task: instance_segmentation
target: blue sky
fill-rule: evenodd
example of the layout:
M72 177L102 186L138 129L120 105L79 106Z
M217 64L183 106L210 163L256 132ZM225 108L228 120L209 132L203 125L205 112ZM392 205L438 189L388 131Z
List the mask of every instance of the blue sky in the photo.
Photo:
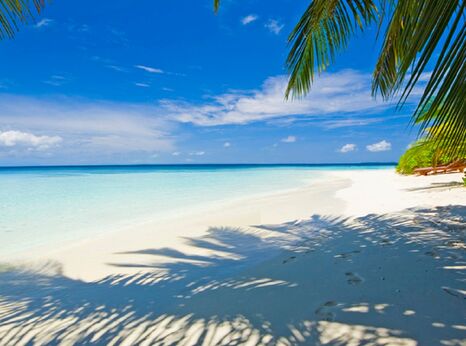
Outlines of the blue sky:
M22 27L15 39L0 42L0 165L146 163L300 163L396 161L417 133L408 126L413 102L396 112L394 102L382 102L379 96L375 101L370 94L370 77L379 49L375 36L376 27L358 35L330 69L318 78L309 95L301 101L285 102L283 96L286 79L284 64L288 50L287 37L309 1L275 0L225 0L218 15L212 13L212 1L138 0L116 0L111 3L85 0L77 2L52 1L34 24Z

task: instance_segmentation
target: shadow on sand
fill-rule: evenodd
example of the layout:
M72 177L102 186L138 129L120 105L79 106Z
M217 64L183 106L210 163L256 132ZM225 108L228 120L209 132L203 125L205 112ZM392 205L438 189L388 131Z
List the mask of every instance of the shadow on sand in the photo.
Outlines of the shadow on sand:
M453 189L460 189L464 187L464 184L460 182L456 181L451 181L449 182L438 182L430 183L430 184L426 186L407 189L407 191L427 191L431 190L440 191L447 191Z
M464 288L466 212L466 206L450 206L431 209L412 209L389 215L369 215L356 219L315 216L308 220L276 225L256 225L257 234L227 227L210 229L207 236L199 239L186 239L192 246L203 249L209 255L191 255L171 249L142 249L131 256L163 256L171 259L170 263L130 262L111 263L112 266L140 268L142 273L134 275L112 275L94 283L71 279L61 275L59 265L51 263L39 270L7 270L0 275L0 345L85 344L114 345L290 345L297 344L320 345L458 345L465 342L464 314L465 308ZM374 266L370 258L383 258ZM268 232L265 238L260 232ZM406 292L415 288L418 292Z

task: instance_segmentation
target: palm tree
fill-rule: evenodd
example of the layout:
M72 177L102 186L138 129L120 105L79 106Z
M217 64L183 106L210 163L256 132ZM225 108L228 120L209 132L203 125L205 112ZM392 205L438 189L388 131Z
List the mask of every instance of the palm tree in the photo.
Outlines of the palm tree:
M302 97L310 91L316 73L321 73L334 61L336 53L346 48L352 35L358 30L362 31L370 25L377 24L379 29L379 36L384 35L381 51L373 73L372 89L373 97L380 93L385 101L401 93L398 106L402 106L422 77L426 77L426 71L429 61L434 64L421 98L413 114L412 124L420 123L420 134L424 134L446 148L450 151L457 150L464 152L466 148L466 22L465 0L312 0L310 4L289 36L291 48L286 62L290 75L288 86L286 92L286 98ZM219 0L214 0L214 9L218 10ZM445 136L441 136L442 132L448 133L448 140L445 144ZM440 131L427 131L428 128L436 128Z
M13 38L15 34L19 29L19 25L27 22L33 19L34 15L34 12L40 13L41 9L45 6L45 0L0 0L0 40L7 38Z

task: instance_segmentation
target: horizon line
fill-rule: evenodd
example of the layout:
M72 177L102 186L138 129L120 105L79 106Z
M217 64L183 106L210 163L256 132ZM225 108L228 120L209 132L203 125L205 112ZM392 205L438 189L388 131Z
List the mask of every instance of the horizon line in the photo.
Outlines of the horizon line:
M301 162L293 163L152 163L130 164L80 164L48 165L36 165L0 166L0 169L23 168L70 168L113 167L154 167L195 166L349 166L354 165L358 166L369 165L396 165L399 163L391 161L389 162L364 162L342 163L305 163Z

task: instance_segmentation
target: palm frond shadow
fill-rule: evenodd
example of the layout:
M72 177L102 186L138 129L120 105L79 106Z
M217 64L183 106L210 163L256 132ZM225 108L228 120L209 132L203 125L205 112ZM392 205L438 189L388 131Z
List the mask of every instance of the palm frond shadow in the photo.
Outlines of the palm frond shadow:
M449 190L453 188L462 188L465 186L461 183L456 181L449 181L451 182L446 182L432 183L426 186L411 188L407 190L410 191L420 191L439 190Z
M464 246L466 206L451 206L431 209L415 209L387 215L370 215L352 220L325 216L314 216L310 219L278 225L256 225L257 233L227 227L211 228L205 237L185 239L194 247L212 255L189 254L167 248L147 249L119 254L123 261L111 265L122 267L141 268L141 273L132 275L113 275L95 282L85 282L68 278L60 274L59 265L50 262L53 271L13 270L0 274L0 345L26 344L47 345L71 344L132 345L223 345L227 344L276 345L309 344L324 345L357 345L382 344L388 340L394 345L409 345L415 339L421 344L437 344L459 340L465 335L453 326L461 324L465 301L460 287L464 282ZM372 251L386 251L385 272L405 276L407 280L419 281L419 304L412 302L415 315L407 317L402 294L404 287L393 286L389 277L381 281L379 268L370 268L364 284L358 285L345 275L349 267L369 265L363 255ZM444 312L439 317L433 304L421 304L423 299L428 299L429 292L423 292L423 281L434 278L438 281ZM130 262L123 260L126 256L162 256L171 260L164 263ZM425 273L419 259L426 256L439 263L435 273ZM329 286L331 276L342 277L341 284L349 287L344 290ZM422 332L434 323L442 327L424 336ZM458 284L454 287L444 287L441 282L447 280ZM308 267L296 267L288 263L303 261ZM409 253L408 262L396 254ZM247 268L257 262L255 272ZM403 266L403 270L387 270ZM374 316L363 312L376 311Z

